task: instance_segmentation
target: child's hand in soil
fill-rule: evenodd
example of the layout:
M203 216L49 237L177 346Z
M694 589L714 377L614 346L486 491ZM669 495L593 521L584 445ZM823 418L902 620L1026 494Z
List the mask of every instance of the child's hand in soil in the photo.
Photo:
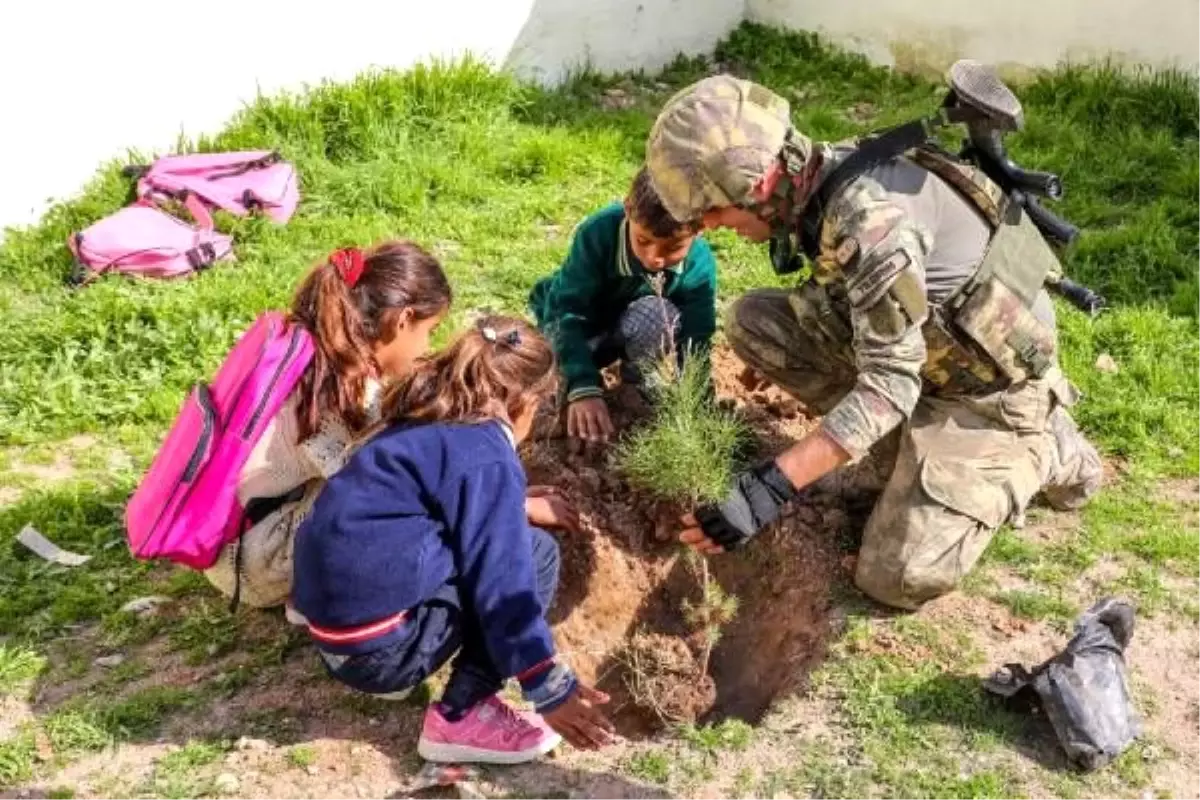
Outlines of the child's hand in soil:
M615 430L611 420L605 400L601 397L590 397L577 400L569 404L567 412L567 431L569 437L583 440L587 442L607 442Z
M618 741L613 724L594 706L608 703L610 699L608 695L580 683L574 692L563 703L553 710L544 714L543 718L549 726L577 748L587 750L598 749Z
M527 518L530 524L544 528L561 528L578 534L581 530L578 512L554 487L546 486L529 487L525 504Z

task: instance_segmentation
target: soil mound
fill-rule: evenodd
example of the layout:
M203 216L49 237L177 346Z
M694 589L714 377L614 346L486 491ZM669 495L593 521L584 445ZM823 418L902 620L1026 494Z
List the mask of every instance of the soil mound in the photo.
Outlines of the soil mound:
M708 558L708 578L737 603L736 611L714 644L686 618L704 594L694 558L676 540L680 508L642 496L625 482L608 452L575 453L560 431L546 430L522 451L532 484L554 485L576 504L585 527L585 534L560 536L563 561L559 590L551 616L559 648L583 678L614 696L609 708L623 734L644 736L670 723L713 720L730 716L756 723L776 696L796 689L823 654L829 625L830 592L839 564L839 545L851 527L839 496L820 493L794 509L742 551ZM719 399L733 404L750 425L759 457L775 453L803 435L813 424L796 402L773 388L750 390L739 378L741 363L727 350L714 353L714 373ZM619 429L636 424L646 410L619 388L612 415Z

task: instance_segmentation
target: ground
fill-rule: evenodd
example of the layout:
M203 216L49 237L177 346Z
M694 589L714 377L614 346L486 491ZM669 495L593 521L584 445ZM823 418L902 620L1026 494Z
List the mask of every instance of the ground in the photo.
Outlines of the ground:
M181 284L106 279L81 291L66 289L66 236L121 205L129 189L116 164L106 165L79 199L57 205L37 227L9 231L0 250L0 353L0 715L0 795L33 797L136 796L399 797L420 789L415 739L426 694L395 704L359 697L325 678L304 637L275 611L228 610L225 601L193 573L128 557L120 509L192 382L211 373L235 336L262 309L284 305L303 270L335 246L402 234L425 244L442 258L458 294L445 335L482 307L521 313L530 285L560 260L582 215L621 194L636 167L653 112L677 86L719 68L755 77L790 98L798 125L818 137L834 138L923 114L939 99L933 84L869 66L807 37L745 25L707 59L682 60L657 76L582 76L554 92L525 87L471 64L376 76L255 103L204 147L279 147L300 169L305 203L285 228L259 220L218 219L235 237L238 260ZM1066 371L1085 393L1075 414L1109 465L1103 494L1077 515L1034 509L1023 528L1002 530L961 590L908 615L866 602L849 581L864 506L838 494L801 507L744 553L712 561L713 578L741 601L737 615L712 654L715 708L699 721L660 728L621 697L621 645L634 633L675 636L678 605L695 591L694 566L656 536L658 508L633 495L605 459L565 459L561 442L541 440L525 453L533 478L560 484L585 507L589 531L562 541L567 567L553 622L561 647L583 671L615 689L626 743L597 755L564 751L545 763L472 775L460 791L496 796L940 796L1197 796L1198 572L1197 99L1195 77L1169 73L1128 76L1103 66L1063 68L1020 87L1029 127L1010 141L1018 159L1062 174L1068 191L1061 209L1086 232L1066 263L1071 276L1107 294L1112 308L1093 320L1059 304ZM980 692L980 679L1005 662L1037 663L1064 645L1076 614L1109 593L1132 599L1139 615L1127 662L1146 734L1114 764L1087 776L1069 770L1043 720L1002 709ZM776 392L748 394L730 379L737 362L722 346L716 357L721 390L752 423L761 449L782 445L814 423ZM762 252L723 233L711 237L721 265L721 304L752 286L778 285ZM44 563L12 541L26 523L91 561L77 568Z

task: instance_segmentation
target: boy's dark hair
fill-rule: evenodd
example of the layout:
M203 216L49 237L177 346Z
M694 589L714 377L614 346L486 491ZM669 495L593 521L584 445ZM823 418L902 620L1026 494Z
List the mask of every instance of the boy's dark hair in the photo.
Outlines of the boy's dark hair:
M312 333L316 345L312 362L301 380L298 413L301 442L317 432L322 413L333 412L352 432L359 432L367 423L361 404L367 378L375 376L376 368L372 352L374 344L390 342L394 336L396 321L403 309L410 309L416 320L428 319L445 311L452 301L451 287L438 261L414 242L394 239L365 252L361 275L349 286L333 263L326 261L309 272L298 289L291 308L291 318Z
M693 224L681 223L674 219L662 204L658 194L652 186L648 170L643 166L637 174L633 182L626 201L628 212L638 224L648 229L653 236L664 239L674 238L694 233L697 227Z

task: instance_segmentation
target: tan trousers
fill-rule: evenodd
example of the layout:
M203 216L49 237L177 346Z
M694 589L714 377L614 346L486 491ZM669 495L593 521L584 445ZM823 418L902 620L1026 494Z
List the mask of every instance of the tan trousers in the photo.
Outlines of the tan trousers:
M977 561L997 529L1006 522L1020 520L1032 499L1041 492L1052 506L1061 510L1081 507L1099 488L1103 476L1098 452L1084 438L1067 411L1079 395L1056 366L1045 376L987 396L946 399L922 396L909 420L902 425L894 466L866 525L854 581L862 591L884 604L912 610L955 587ZM827 412L852 388L856 375L851 346L838 326L823 318L810 286L806 291L768 289L749 292L731 307L726 324L727 335L738 357L818 414Z

